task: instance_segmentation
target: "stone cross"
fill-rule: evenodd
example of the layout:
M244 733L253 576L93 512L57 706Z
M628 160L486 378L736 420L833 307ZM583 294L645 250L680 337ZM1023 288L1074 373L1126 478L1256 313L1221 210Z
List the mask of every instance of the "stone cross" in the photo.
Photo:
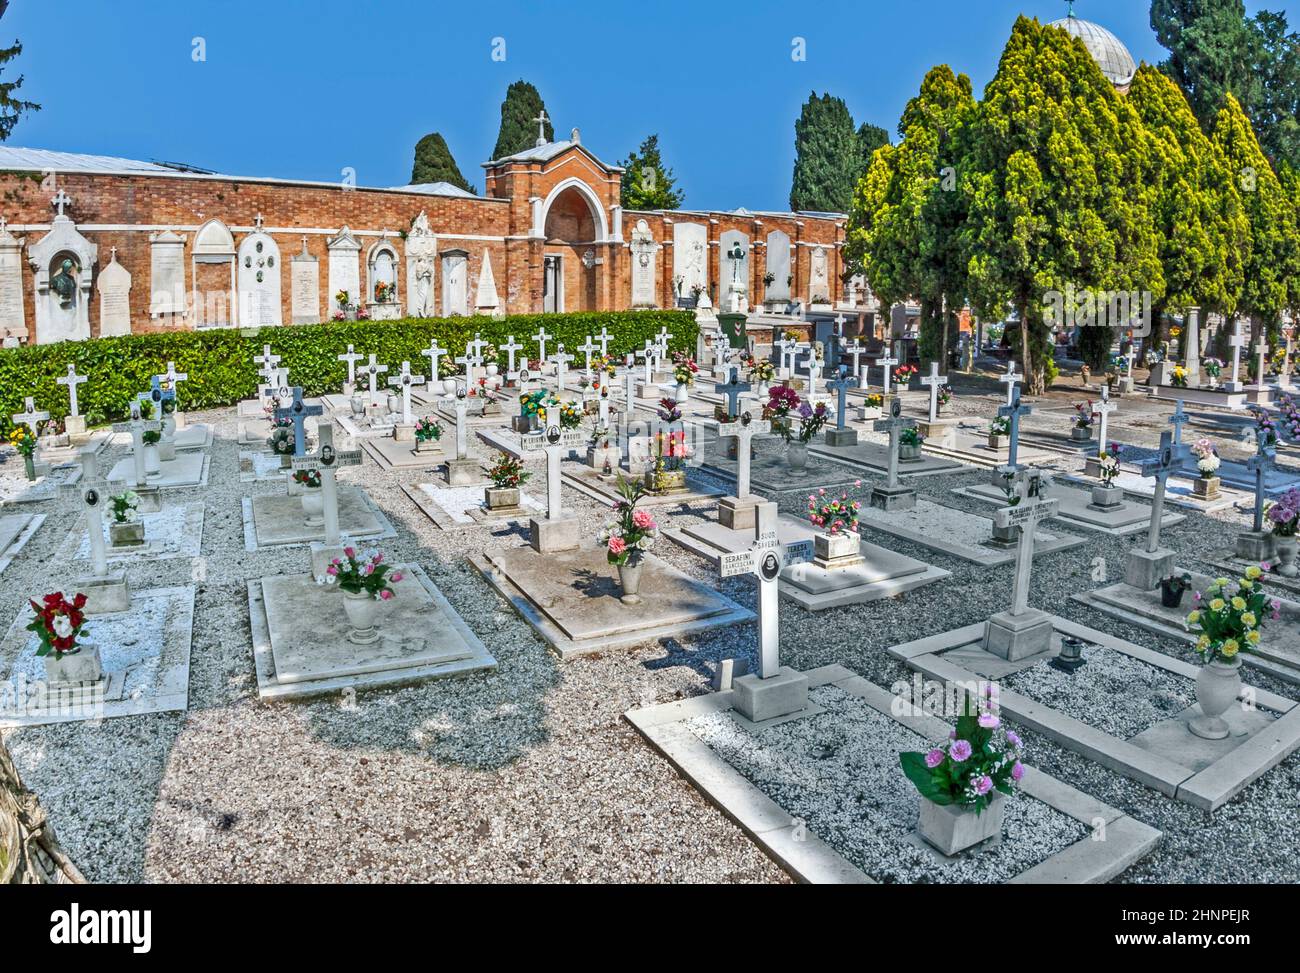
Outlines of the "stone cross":
M463 355L454 359L457 364L464 367L466 379L465 380L467 389L472 388L475 381L475 367L477 360L471 350L468 344Z
M33 397L28 395L25 399L25 412L11 416L11 420L16 424L26 424L30 429L33 436L39 436L39 423L50 418L48 411L40 411L36 410Z
M1172 432L1172 442L1176 445L1181 443L1182 439L1182 426L1190 422L1192 418L1183 410L1184 401L1180 399L1176 401L1176 407L1168 422L1173 427Z
M101 578L109 574L103 524L105 504L113 487L99 475L97 453L93 447L85 447L78 453L82 474L75 488L80 491L80 498L84 511L90 549L91 570L94 577Z
M133 441L132 450L134 485L137 489L145 487L147 483L147 476L145 471L143 435L147 431L160 431L162 425L157 419L149 420L142 419L141 402L137 399L130 403L130 418L127 422L114 424L112 428L114 432L130 432Z
M355 386L355 370L356 362L362 360L363 356L355 352L353 344L347 344L347 353L336 356L336 360L347 363L348 373L347 384L350 389Z
M174 362L169 360L167 363L166 371L157 377L169 384L173 392L177 392L179 383L188 381L188 373L177 373Z
M476 333L474 339L467 343L467 351L471 351L476 361L476 364L483 364L484 360L483 351L489 343L481 338L481 333Z
M1263 327L1261 326L1259 335L1254 346L1254 350L1257 356L1257 385L1261 387L1265 387L1267 354L1269 349L1265 341L1265 335Z
M1021 417L1032 413L1032 407L1022 404L1019 386L1011 386L1012 402L1008 405L999 408L998 415L1009 419L1009 446L1007 466L1012 469L1019 469L1018 458L1018 449L1019 427Z
M609 413L610 403L608 386L602 384L597 402L598 404L598 423L603 429L608 430L609 426Z
M644 383L649 385L652 381L654 364L655 350L653 340L647 339L643 350L636 352L636 356L644 359Z
M885 396L888 396L890 388L891 374L892 367L898 363L898 360L894 358L887 348L884 358L875 359L875 364L883 367L884 371L883 380L883 391Z
M807 399L811 402L816 397L816 381L821 369L821 365L817 358L815 346L810 345L807 350L807 357L804 362L808 376L808 382L809 386Z
M930 374L920 381L923 386L928 386L930 390L929 420L932 424L937 420L938 402L938 394L941 386L946 385L949 376L938 374L939 366L937 362L931 361L930 366Z
M1093 414L1099 415L1099 427L1098 431L1099 445L1099 453L1108 451L1108 420L1109 414L1117 410L1118 406L1109 400L1109 387L1103 384L1100 393L1100 401L1093 406Z
M379 365L375 354L371 353L367 364L365 370L368 377L370 402L373 404L376 398L378 375L389 372L389 366L385 365Z
M502 350L508 355L507 372L507 378L513 381L516 377L515 360L515 356L516 352L522 350L524 346L516 342L513 334L509 335L506 343L501 346Z
M1126 367L1126 378L1132 378L1133 372L1134 360L1136 355L1135 342L1130 340L1127 352L1125 353Z
M1282 391L1290 391L1293 387L1291 380L1292 372L1292 357L1294 349L1295 325L1283 328L1285 343L1284 354L1278 386Z
M557 424L551 424L543 431L524 434L521 438L522 448L526 451L541 449L545 451L547 462L547 520L559 520L563 517L560 464L562 457L577 448L586 444L588 438L580 429L564 430Z
M574 360L574 356L566 353L564 344L560 343L556 352L552 357L556 364L557 388L561 393L564 389L567 378L567 367L569 362Z
M437 382L440 378L439 362L440 358L448 354L447 350L440 347L436 339L431 339L430 346L420 352L421 355L429 358L431 363L430 382Z
M306 419L310 416L320 416L323 412L321 405L307 406L303 399L303 391L301 387L296 386L292 388L281 388L279 396L282 403L291 396L291 404L276 409L274 415L276 419L290 419L294 429L294 457L302 457L305 453L305 434L304 430Z
M1016 569L1013 585L1012 605L1009 613L1013 616L1024 615L1029 609L1029 594L1034 552L1036 525L1041 522L1056 517L1059 513L1060 500L1046 499L1042 493L1041 471L1034 469L1020 469L1013 471L1003 468L1014 485L1015 500L1011 505L996 510L994 520L997 527L1004 530L1014 527L1018 528L1018 543L1015 560Z
M813 560L812 540L804 540L782 545L778 538L778 504L762 503L756 506L755 541L749 550L721 554L719 561L719 575L723 578L753 573L759 580L758 619L760 638L758 675L762 679L772 678L779 673L779 578L785 567Z
M598 346L593 342L592 336L588 335L584 344L578 347L578 351L585 354L585 363L584 378L589 382L592 374L592 362L593 354L598 350Z
M827 389L837 395L837 408L836 427L838 431L846 429L847 405L847 391L855 386L856 381L849 373L846 366L840 366L838 378L827 383Z
M1152 503L1152 513L1148 534L1147 553L1155 553L1159 550L1160 536L1167 482L1169 476L1178 471L1190 453L1189 448L1179 443L1175 443L1171 432L1162 432L1159 453L1155 459L1141 463L1141 476L1155 478L1155 486Z
M867 388L869 384L865 371L861 369L860 360L865 348L859 340L855 338L845 343L844 350L853 356L852 374L856 377L858 388Z
M539 351L538 360L542 362L546 361L546 342L554 337L554 335L550 335L545 332L544 326L542 326L537 333L531 337L538 345Z
M546 115L544 108L539 111L539 115L531 120L538 124L538 137L535 144L539 147L547 144L545 133L545 123L549 120Z
M338 502L336 475L338 469L345 466L357 466L362 464L361 450L342 451L335 448L333 441L333 423L323 423L317 428L318 450L316 454L294 457L291 462L294 470L315 470L321 473L321 495L323 506L324 542L327 547L337 546L340 542Z
M901 401L896 398L889 401L889 417L875 420L873 430L877 432L887 432L889 436L888 480L887 487L893 491L899 487L898 471L900 438L903 429L916 427L916 420L902 416Z
M72 201L64 189L60 189L51 200L52 205L58 206L58 217L64 217L64 208L71 205Z
M403 361L400 375L389 377L387 381L390 386L400 387L401 391L403 407L403 425L412 425L413 419L411 408L411 395L413 386L423 385L426 381L424 375L413 375L410 370L410 361Z
M1007 406L1011 405L1013 401L1013 391L1019 383L1023 382L1023 376L1016 373L1016 361L1013 359L1008 361L1008 366L1006 372L1001 375L998 380L999 382L1007 385Z
M772 343L778 354L781 370L788 375L790 369L789 360L789 349L796 343L784 337L772 341Z
M1255 496L1253 516L1253 530L1257 535L1263 531L1263 521L1265 505L1265 487L1267 474L1275 466L1276 448L1269 444L1268 437L1262 435L1256 439L1256 453L1247 460L1247 467L1255 476Z
M718 433L720 438L735 437L737 441L737 472L736 497L743 500L750 495L751 467L751 442L754 435L770 433L770 420L754 420L749 413L743 413L733 422L719 424Z
M674 335L668 332L666 326L661 326L660 330L655 338L656 347L660 349L659 358L661 362L668 355L670 342Z
M88 377L77 375L75 364L68 363L66 376L57 377L55 382L68 387L70 407L69 416L79 416L78 386L88 381Z
M714 391L726 397L727 403L726 413L728 417L734 417L738 415L738 400L741 394L751 390L751 384L739 380L737 367L731 366L729 380L726 384L715 384Z
M608 356L608 344L612 337L608 332L607 327L602 326L601 333L594 338L600 342L602 356Z
M624 376L625 384L625 404L627 419L630 420L635 407L635 384L636 380L634 370L630 367L625 370Z
M1240 365L1242 349L1247 346L1248 340L1242 332L1240 321L1235 321L1233 333L1229 340L1229 344L1232 349L1232 378L1230 384L1229 391L1238 391L1240 387Z
M257 373L265 379L264 384L268 386L276 385L276 368L282 357L272 354L270 344L264 344L262 356L254 356L253 361L260 366Z

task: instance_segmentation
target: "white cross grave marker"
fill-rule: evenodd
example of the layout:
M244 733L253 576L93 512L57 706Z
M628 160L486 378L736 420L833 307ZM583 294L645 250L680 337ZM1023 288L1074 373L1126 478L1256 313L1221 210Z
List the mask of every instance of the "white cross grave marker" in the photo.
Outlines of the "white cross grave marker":
M999 377L998 381L1003 384L1007 385L1007 406L1012 405L1014 392L1013 392L1018 384L1023 382L1023 375L1016 374L1016 361L1013 359L1008 361L1007 370Z
M938 394L941 387L947 383L949 376L938 374L939 364L933 360L930 364L930 374L921 380L922 386L928 386L930 390L929 420L932 424L937 420L938 402Z
M69 362L66 375L55 379L58 384L65 385L68 389L70 407L69 416L80 416L78 398L78 386L88 381L88 377L77 375L75 364Z
M389 377L387 381L390 386L401 387L403 414L403 425L410 425L414 422L411 408L411 395L413 387L425 384L425 377L421 375L412 375L409 361L403 361L400 374Z
M33 436L39 436L39 423L49 419L50 415L48 411L36 410L33 397L27 396L25 400L25 412L11 416L11 420L16 424L23 424L29 427Z
M898 363L898 360L894 358L887 348L885 356L875 360L875 364L883 367L883 392L885 396L889 396L892 367Z
M355 367L357 362L362 360L363 356L355 352L353 344L349 343L345 354L338 355L336 359L347 364L348 372L347 387L350 391L355 385Z

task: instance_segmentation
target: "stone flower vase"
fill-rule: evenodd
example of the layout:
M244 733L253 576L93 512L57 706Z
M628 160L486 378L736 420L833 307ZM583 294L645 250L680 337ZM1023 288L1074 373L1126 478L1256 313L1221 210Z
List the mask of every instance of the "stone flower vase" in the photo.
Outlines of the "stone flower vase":
M1089 442L1091 439L1091 428L1075 426L1071 430L1071 440L1081 442Z
M1200 475L1193 480L1193 491L1195 496L1205 499L1215 499L1219 494L1221 479L1218 475L1210 476Z
M625 604L632 605L640 604L642 600L639 594L639 590L643 565L644 553L638 550L634 550L629 553L626 563L618 565L619 578L622 591L620 601Z
M995 791L988 807L977 815L975 811L956 804L938 805L924 797L920 798L920 808L917 833L929 844L945 856L952 856L1001 834L1007 802L1006 794Z
M161 472L160 455L158 444L145 444L143 448L144 464L146 476L151 477L159 477Z
M1094 507L1103 508L1110 508L1119 505L1122 501L1123 492L1112 485L1104 484L1091 487L1091 502Z
M1283 536L1274 534L1275 549L1278 561L1276 568L1277 575L1294 579L1300 571L1297 567L1297 552L1300 542L1296 536Z
M792 469L801 470L807 467L808 453L807 445L796 440L791 440L787 447L787 458L788 464Z
M110 522L109 526L110 542L113 547L126 547L143 545L145 537L145 526L142 520L127 522Z
M990 433L988 436L988 447L993 450L1000 450L1007 447L1005 441L1006 437L1000 434Z
M485 488L485 504L489 510L510 509L518 507L520 503L520 492L518 488L489 486Z
M364 415L366 406L365 399L359 395L355 395L349 401L352 414L357 417Z
M381 637L376 623L381 609L381 602L366 592L348 592L344 591L344 608L350 629L347 635L349 641L360 645L373 644Z
M92 643L84 642L73 653L52 652L43 657L47 683L51 685L62 685L93 682L99 681L103 676L101 657L98 647Z
M489 363L486 367L486 372L488 377L496 377L499 373L499 365L495 363Z
M394 394L390 394L386 396L386 403L388 414L400 414L402 407L402 398Z
M1212 661L1203 666L1197 676L1197 698L1202 715L1191 718L1188 722L1189 731L1199 737L1213 740L1226 739L1231 729L1222 716L1236 701L1241 690L1240 668L1242 663L1239 655L1230 662Z
M314 527L323 526L323 511L324 503L321 488L305 487L304 491L300 496L301 505L306 518L305 522L307 526Z
M900 444L899 449L899 458L903 461L911 461L918 460L921 455L921 446L915 445Z
M24 466L26 478L30 481L37 480L34 455L24 455Z
M675 387L674 396L675 402L680 404L688 401L689 395L689 385L682 383L678 383Z

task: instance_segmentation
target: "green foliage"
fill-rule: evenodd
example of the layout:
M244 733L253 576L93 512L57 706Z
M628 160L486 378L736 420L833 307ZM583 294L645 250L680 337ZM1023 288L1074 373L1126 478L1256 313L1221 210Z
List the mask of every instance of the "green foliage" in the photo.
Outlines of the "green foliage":
M534 147L538 130L536 119L544 107L544 103L536 87L527 81L519 80L509 86L501 108L501 122L497 141L492 154L493 159L499 159ZM544 125L544 135L547 141L554 141L554 131L548 112L548 118Z
M464 177L460 171L443 136L435 131L421 138L415 147L411 183L416 184L446 182L468 192L475 192L474 187Z
M859 179L864 175L871 165L875 151L880 147L890 144L890 136L886 129L868 122L863 122L858 128L856 135L860 162L858 171L856 175Z
M844 101L840 98L825 94L819 97L813 92L803 107L795 126L795 146L796 152L789 206L796 211L847 212L860 166L860 155L854 122Z
M15 81L0 82L0 141L6 141L23 114L41 110L41 105L17 97L16 93L23 83L24 78L20 75ZM22 44L16 40L9 48L0 49L0 73L4 67L22 52ZM4 9L0 7L0 15Z
M1244 281L1238 305L1239 312L1266 322L1274 321L1288 303L1288 293L1300 271L1300 250L1297 239L1295 200L1286 198L1280 181L1265 157L1249 121L1237 100L1229 93L1216 119L1211 137L1236 179L1250 230L1250 251L1244 267Z
M674 210L680 208L684 200L683 192L674 188L675 178L671 169L664 167L658 144L658 134L652 134L642 142L639 151L630 153L627 159L619 163L624 169L621 181L621 202L624 208L630 210Z
M1145 64L1137 72L1128 97L1155 142L1159 189L1151 210L1158 236L1159 253L1166 284L1165 300L1154 307L1158 315L1167 307L1198 305L1230 315L1235 309L1243 284L1243 265L1250 252L1250 229L1232 170L1219 147L1204 135L1186 98L1169 77Z
M346 364L336 359L348 346L391 366L407 359L421 373L429 362L419 354L436 338L440 346L460 352L476 333L499 348L511 334L533 354L537 351L529 336L542 326L560 342L573 349L604 326L611 332L610 354L621 357L641 347L664 326L672 335L671 348L693 354L698 329L691 311L625 311L511 316L503 320L480 317L325 323L315 325L271 327L250 331L231 329L143 334L0 350L0 432L11 429L10 415L20 412L24 397L29 395L56 419L66 414L67 392L55 381L72 363L91 380L80 387L79 404L90 425L126 418L130 400L149 387L152 376L165 371L168 360L190 376L176 392L182 411L230 405L256 395L259 378L253 359L267 343L289 371L290 380L312 396L338 389L346 378Z
M971 127L970 146L961 180L970 212L962 233L968 261L971 297L978 313L987 318L1001 318L1009 303L1020 315L1019 341L1029 395L1043 392L1055 343L1043 305L1049 291L1065 293L1069 284L1080 290L1147 290L1157 299L1165 289L1150 210L1154 200L1152 142L1133 107L1107 81L1081 41L1064 31L1020 16Z

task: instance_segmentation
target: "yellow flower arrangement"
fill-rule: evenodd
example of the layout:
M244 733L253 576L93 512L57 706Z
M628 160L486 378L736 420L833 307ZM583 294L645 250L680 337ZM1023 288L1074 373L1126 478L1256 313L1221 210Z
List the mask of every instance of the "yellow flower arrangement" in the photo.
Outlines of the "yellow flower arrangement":
M1234 584L1225 578L1216 579L1206 592L1196 594L1197 607L1186 617L1187 628L1197 634L1195 649L1206 661L1235 662L1241 652L1254 650L1260 644L1262 620L1266 612L1277 618L1278 602L1269 600L1260 586L1254 583L1263 573L1257 568L1251 568Z

